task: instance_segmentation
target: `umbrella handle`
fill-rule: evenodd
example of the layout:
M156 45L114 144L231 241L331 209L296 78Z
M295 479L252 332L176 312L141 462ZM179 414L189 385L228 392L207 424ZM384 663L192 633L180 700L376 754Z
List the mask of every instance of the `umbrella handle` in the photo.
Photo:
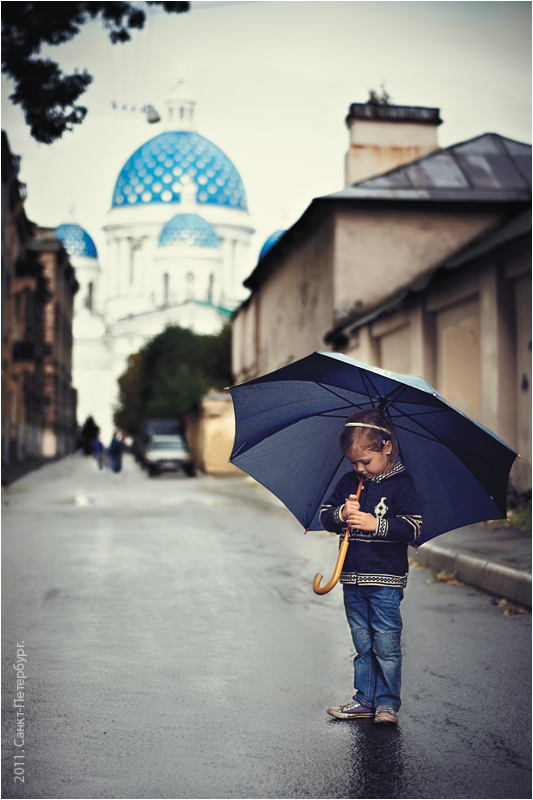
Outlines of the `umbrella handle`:
M349 535L350 529L348 526L340 548L334 572L332 577L328 583L323 587L320 587L320 583L323 577L322 575L317 573L313 582L313 589L315 593L320 595L325 594L332 590L339 580L349 543ZM356 500L359 500L363 482L363 477L361 477L356 494Z

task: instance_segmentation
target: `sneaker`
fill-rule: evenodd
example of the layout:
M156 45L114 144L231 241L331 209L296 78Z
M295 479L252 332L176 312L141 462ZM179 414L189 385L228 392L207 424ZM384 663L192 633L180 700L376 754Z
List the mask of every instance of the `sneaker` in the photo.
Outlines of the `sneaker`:
M376 708L374 719L374 723L383 723L394 724L398 722L398 717L396 711L389 706L381 705Z
M372 717L374 713L372 708L366 707L355 701L352 701L339 707L329 708L326 712L332 716L341 719L346 719L365 718Z

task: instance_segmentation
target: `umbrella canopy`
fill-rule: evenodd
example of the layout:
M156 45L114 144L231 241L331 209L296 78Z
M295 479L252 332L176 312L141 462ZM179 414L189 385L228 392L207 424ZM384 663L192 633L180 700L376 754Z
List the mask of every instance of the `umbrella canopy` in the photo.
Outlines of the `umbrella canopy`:
M348 416L359 409L376 408L392 421L397 433L401 459L413 478L422 508L423 529L419 544L449 530L483 520L505 518L508 475L516 455L504 442L483 426L449 404L422 378L397 374L369 366L341 354L315 352L309 356L264 376L231 388L236 420L236 434L230 461L256 479L280 499L306 529L321 530L317 512L341 477L353 468L340 450L338 437Z

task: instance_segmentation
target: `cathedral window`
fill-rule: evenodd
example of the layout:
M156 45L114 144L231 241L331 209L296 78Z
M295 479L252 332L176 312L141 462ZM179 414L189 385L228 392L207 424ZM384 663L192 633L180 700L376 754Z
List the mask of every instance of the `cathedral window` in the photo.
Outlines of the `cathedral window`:
M169 302L169 273L165 272L163 276L163 300L165 307Z

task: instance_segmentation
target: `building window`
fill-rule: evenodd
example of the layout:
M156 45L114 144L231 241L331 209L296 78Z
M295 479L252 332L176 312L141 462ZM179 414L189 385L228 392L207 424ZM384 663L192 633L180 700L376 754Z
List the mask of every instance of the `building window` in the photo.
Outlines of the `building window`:
M163 278L163 301L164 305L168 305L169 301L169 273L164 273Z
M87 293L85 301L85 306L89 311L93 311L93 282L89 282L87 288Z

